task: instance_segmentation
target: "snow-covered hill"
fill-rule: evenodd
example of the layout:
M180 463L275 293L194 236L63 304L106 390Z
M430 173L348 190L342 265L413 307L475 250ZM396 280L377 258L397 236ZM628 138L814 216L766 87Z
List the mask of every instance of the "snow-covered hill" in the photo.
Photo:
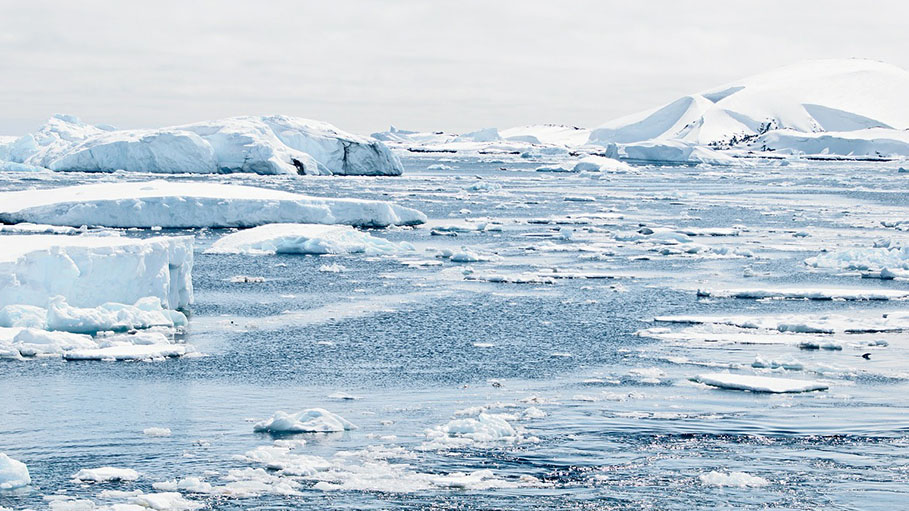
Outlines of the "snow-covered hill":
M613 120L592 131L588 142L601 145L664 141L677 141L696 146L775 150L773 143L785 138L785 148L791 153L857 155L909 155L905 129L909 129L909 71L873 60L848 59L811 61L784 67L729 83L703 92L682 97L662 107ZM793 134L835 133L831 147L822 146L824 138L813 135L804 137L806 145L800 148ZM788 135L759 138L777 130ZM882 144L868 143L869 140L886 140Z
M401 175L402 164L380 141L347 133L327 123L286 116L238 117L165 128L140 130L117 130L108 126L87 124L72 116L56 115L36 132L11 141L7 139L0 150L0 158L16 163L62 171L94 171L103 172L119 170L165 173L209 173L242 172L271 174Z

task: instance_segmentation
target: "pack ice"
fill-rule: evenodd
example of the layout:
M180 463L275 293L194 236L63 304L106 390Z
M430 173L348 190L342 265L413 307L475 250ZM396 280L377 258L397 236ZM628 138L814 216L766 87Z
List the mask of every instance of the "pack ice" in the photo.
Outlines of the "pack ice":
M904 92L909 86L909 71L877 61L856 59L806 61L749 77L699 93L684 96L664 106L610 121L591 132L589 143L608 146L615 144L620 154L630 159L680 161L689 160L702 161L716 157L716 149L732 150L730 154L742 154L748 151L850 157L896 157L909 155L909 97Z
M250 227L271 223L291 222L379 227L422 224L427 217L419 211L382 201L310 197L289 192L254 187L202 182L171 182L159 181L91 184L57 188L51 194L44 190L30 190L0 193L0 223L30 222L77 227L87 225L124 228L135 227L143 228Z
M59 171L108 172L118 170L160 173L213 173L240 172L269 174L401 175L403 168L399 160L380 142L372 138L353 135L324 122L280 115L257 117L236 117L179 126L139 130L118 130L106 125L90 125L71 115L56 115L36 132L14 140L0 140L0 159L22 165L24 169L41 167Z

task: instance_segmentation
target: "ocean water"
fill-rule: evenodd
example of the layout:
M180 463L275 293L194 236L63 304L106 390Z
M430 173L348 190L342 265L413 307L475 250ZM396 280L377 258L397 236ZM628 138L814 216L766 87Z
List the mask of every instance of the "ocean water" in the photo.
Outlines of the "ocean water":
M823 289L909 290L906 281L861 278L858 272L809 268L803 261L825 250L870 246L878 239L909 241L906 231L881 224L909 220L909 183L889 165L806 162L783 167L767 161L748 168L642 166L627 174L552 174L533 171L540 164L509 156L480 158L424 155L405 159L406 175L399 178L353 178L236 176L150 176L185 181L205 179L286 189L316 195L385 199L422 210L431 218L428 226L374 231L374 235L414 244L416 251L393 256L252 256L203 254L205 248L229 230L123 231L122 236L196 235L195 300L183 341L206 356L155 362L65 362L56 358L0 362L0 451L28 464L33 481L26 489L0 493L0 507L43 510L65 498L88 500L97 508L129 499L108 490L155 492L154 483L196 477L217 487L246 480L246 495L212 495L183 490L184 497L211 509L902 509L909 501L909 340L905 332L786 333L774 328L742 328L716 317L811 323L832 317L874 324L908 309L905 301L746 299L699 296L698 289ZM278 410L291 411L324 407L358 426L345 433L275 436L253 432L253 425ZM812 380L829 386L825 391L779 394L720 389L691 381L702 373L729 373ZM259 447L300 439L307 441L289 454L317 457L323 468L314 473L291 475L270 469L247 454ZM137 174L0 174L2 190L151 177ZM105 466L132 468L141 473L137 481L84 484L71 480L77 470ZM513 428L456 436L438 432L475 427L491 416ZM482 260L457 264L440 255L466 247ZM695 316L707 324L654 321L664 316ZM813 338L841 349L803 349L798 344ZM468 223L486 230L451 233L445 226ZM264 276L265 282L230 283L234 275ZM143 435L149 427L169 427L170 437ZM425 170L440 161L451 170Z

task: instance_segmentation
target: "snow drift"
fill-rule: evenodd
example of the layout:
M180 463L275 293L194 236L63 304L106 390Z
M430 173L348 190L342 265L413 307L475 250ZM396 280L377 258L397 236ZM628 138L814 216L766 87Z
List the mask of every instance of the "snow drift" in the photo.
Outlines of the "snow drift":
M0 192L0 223L30 222L78 227L88 225L125 228L134 227L142 228L251 227L269 223L296 222L350 225L368 227L385 227L391 225L413 225L425 222L426 218L421 212L381 201L311 197L293 193L254 187L219 184L215 183L150 181L133 183L110 183L74 186L55 189L50 193L45 190L31 190L12 192Z
M0 160L61 171L108 172L118 170L159 173L216 173L239 172L272 174L400 175L403 169L399 160L380 141L347 133L327 123L289 116L237 117L164 128L137 130L117 130L105 125L94 126L68 115L56 115L36 132L5 143L0 151Z

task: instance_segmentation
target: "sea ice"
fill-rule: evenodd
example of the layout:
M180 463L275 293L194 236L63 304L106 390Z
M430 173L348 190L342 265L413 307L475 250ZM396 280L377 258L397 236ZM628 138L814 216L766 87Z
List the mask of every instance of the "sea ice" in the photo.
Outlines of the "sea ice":
M744 472L732 472L726 473L715 471L700 474L699 479L702 483L709 486L728 487L738 487L742 488L749 487L760 487L768 485L770 481L758 476L753 476Z
M140 476L134 469L110 467L100 467L93 469L80 469L73 477L73 479L80 482L100 482L123 481L135 481Z
M278 410L270 419L255 424L254 430L258 432L283 433L317 433L340 432L356 429L356 426L343 418L324 409L314 408L291 414Z
M703 384L724 389L748 391L762 393L797 393L827 390L829 386L818 381L781 378L725 373L709 373L695 376L692 380Z
M26 486L30 484L31 480L27 466L23 463L17 460L11 458L4 453L0 453L0 490L7 490Z
M297 223L339 224L367 227L386 227L390 225L412 225L424 223L427 217L421 212L384 201L311 197L284 191L254 187L205 182L171 182L158 180L145 182L122 182L80 185L57 188L50 193L46 190L32 190L0 192L0 223L33 222L78 227L84 225L126 228L135 227L141 228L252 227L265 224L286 222Z
M205 253L246 254L345 254L362 253L368 255L392 254L413 249L412 245L405 243L394 243L348 226L338 225L304 224L268 224L227 235L217 241Z

